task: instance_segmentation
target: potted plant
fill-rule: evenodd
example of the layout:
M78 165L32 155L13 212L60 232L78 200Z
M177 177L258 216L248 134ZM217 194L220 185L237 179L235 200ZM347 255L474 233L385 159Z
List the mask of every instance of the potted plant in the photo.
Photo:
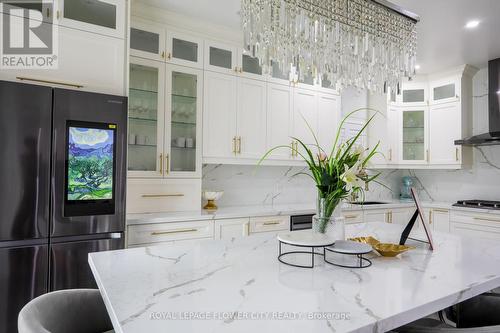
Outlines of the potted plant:
M304 174L314 179L318 192L317 203L317 212L313 219L313 230L320 233L325 233L335 220L334 211L339 208L342 200L359 194L364 201L364 192L370 182L375 182L380 173L369 175L366 168L370 160L378 151L379 143L371 149L367 149L358 144L358 140L376 114L371 116L356 136L344 142L339 142L342 128L347 119L357 112L370 109L357 109L344 117L339 125L331 151L327 152L320 146L315 133L304 118L305 123L311 132L315 142L311 144L305 144L301 138L291 137L298 142L303 149L299 150L290 145L282 145L271 148L261 159L258 163L259 165L276 149L290 149L303 159L307 165L310 173L300 172L295 175Z

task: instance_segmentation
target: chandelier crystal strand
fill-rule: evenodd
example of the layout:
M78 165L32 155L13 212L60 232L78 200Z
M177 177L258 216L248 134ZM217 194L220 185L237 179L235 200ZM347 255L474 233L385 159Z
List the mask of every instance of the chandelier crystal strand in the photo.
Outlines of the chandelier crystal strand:
M415 72L417 37L416 26L417 20L401 14L373 0L241 0L241 15L245 50L252 56L258 58L264 73L268 74L278 71L284 74L291 70L294 75L290 80L312 80L316 83L323 82L323 85L342 88L348 86L368 89L373 92L383 93L388 87L397 88L403 77L411 78Z

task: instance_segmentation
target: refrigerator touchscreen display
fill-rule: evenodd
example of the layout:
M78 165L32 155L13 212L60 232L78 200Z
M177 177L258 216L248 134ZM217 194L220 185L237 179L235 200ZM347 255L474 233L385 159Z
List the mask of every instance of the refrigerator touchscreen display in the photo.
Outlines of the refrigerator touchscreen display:
M109 124L68 121L66 137L67 141L66 148L65 216L72 216L114 214L114 187L116 140L116 124Z

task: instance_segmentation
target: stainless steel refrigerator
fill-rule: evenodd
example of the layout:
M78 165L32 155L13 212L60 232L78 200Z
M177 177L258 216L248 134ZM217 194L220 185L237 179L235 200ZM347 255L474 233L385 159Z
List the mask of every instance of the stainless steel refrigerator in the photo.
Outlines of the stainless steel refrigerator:
M87 262L88 252L118 249L124 246L126 163L127 102L125 97L75 91L11 82L0 81L0 333L17 332L17 316L20 309L33 298L49 291L62 289L96 287Z

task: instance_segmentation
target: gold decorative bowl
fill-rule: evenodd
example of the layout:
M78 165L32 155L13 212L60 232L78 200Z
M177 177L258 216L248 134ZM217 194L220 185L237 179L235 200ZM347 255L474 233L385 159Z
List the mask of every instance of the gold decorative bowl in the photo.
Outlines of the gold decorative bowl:
M383 256L386 257L394 257L398 255L411 249L414 249L414 247L403 245L394 244L386 243L379 243L373 246L373 248Z
M377 239L371 236L366 236L368 237L360 237L350 238L349 240L367 244L371 245L373 247L380 243Z

